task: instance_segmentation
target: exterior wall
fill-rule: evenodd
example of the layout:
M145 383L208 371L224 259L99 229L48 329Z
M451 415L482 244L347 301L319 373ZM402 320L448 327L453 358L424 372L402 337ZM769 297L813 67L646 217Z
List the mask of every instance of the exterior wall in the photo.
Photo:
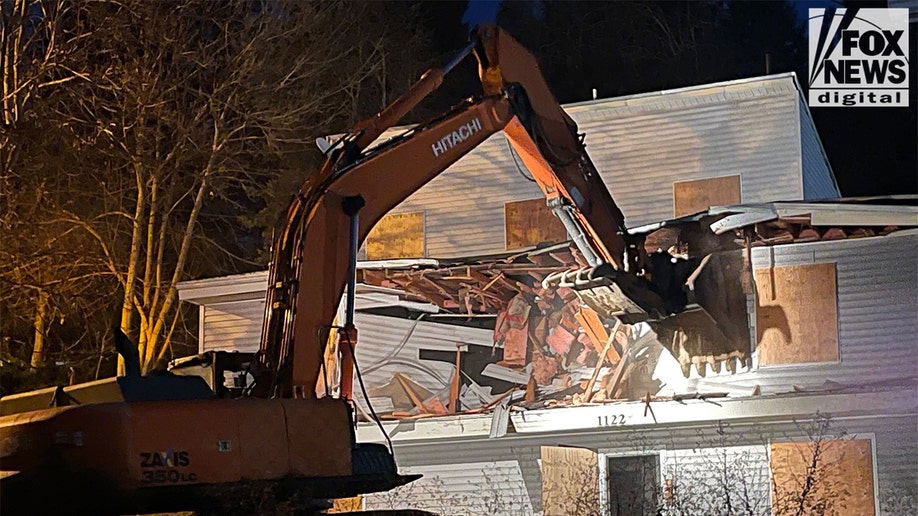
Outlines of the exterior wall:
M751 370L732 375L725 371L717 375L709 368L705 378L700 378L693 369L692 376L682 385L672 385L677 391L721 391L727 388L751 393L757 385L763 393L786 392L793 387L820 387L828 381L846 385L862 385L877 382L918 378L918 365L915 361L915 336L918 332L918 238L918 231L910 230L888 236L754 248L752 254L753 266L757 268L830 262L836 264L837 278L839 359L837 363L754 366ZM670 371L667 378L678 381Z
M591 448L609 456L660 453L662 479L693 479L705 470L710 474L715 461L743 459L732 463L731 472L745 479L752 491L749 498L759 500L756 513L767 514L770 507L770 476L768 462L768 446L769 442L806 439L808 429L805 422L775 421L766 423L707 424L677 427L655 426L640 428L571 433L554 433L531 436L510 435L504 438L395 444L396 459L403 471L427 473L427 486L438 486L438 490L421 486L409 492L410 484L401 492L366 495L366 506L376 508L391 506L442 509L440 493L457 493L480 490L484 499L500 499L525 509L521 493L528 495L533 512L510 510L507 514L541 514L540 445L564 445ZM917 496L918 474L914 467L918 457L918 417L911 415L830 420L830 432L836 436L874 440L875 494L883 514L903 514L892 507L897 498L910 497L914 505ZM449 513L478 514L494 514L478 510L482 501L471 495L469 505L451 506ZM494 468L512 472L514 463L519 467L521 479L514 481L515 473L499 475L493 482L485 472ZM463 500L456 496L452 502Z
M567 109L586 135L587 148L610 191L626 216L626 224L631 227L673 218L672 183L740 174L743 203L800 198L803 194L801 184L800 141L795 129L799 122L797 108L799 94L791 76L774 78L615 99L605 102L571 106Z
M210 304L203 307L203 319L200 323L203 330L203 341L199 344L200 352L214 350L248 352L257 352L259 348L264 312L264 300L256 301L246 300L242 301Z
M493 345L492 331L418 320L413 320L369 314L358 311L355 315L355 323L359 331L356 357L367 388L384 385L392 379L394 373L401 372L423 387L434 393L448 389L454 366L446 362L419 360L418 355L420 349L454 352L459 344ZM264 312L264 298L205 305L202 323L203 337L200 352L215 350L247 352L256 352L259 348ZM374 303L373 294L358 295L356 306L357 310L385 303ZM357 392L358 401L362 400L362 394Z
M799 110L800 94L791 74L745 81L576 104L564 107L586 135L587 150L631 227L673 218L673 182L740 174L743 203L805 198L803 173L812 170L820 179L813 179L812 195L825 198L829 192L824 175L832 176L824 160L820 167L817 157L824 159L821 147L801 150L801 146L819 146L808 112ZM506 251L504 228L504 203L543 197L539 189L518 167L503 135L498 133L394 209L393 213L424 211L426 256L437 257L475 256Z
M842 196L823 148L807 105L802 96L798 99L799 119L799 127L801 143L801 153L803 172L803 189L804 199L818 199L837 198Z
M472 152L461 159L394 209L393 213L424 211L425 215L425 239L426 255L435 258L484 255L505 251L504 203L543 197L538 185L526 179L516 167L505 137L500 133L494 135Z
M664 350L654 374L666 384L661 394L728 391L733 395L749 395L757 385L763 394L787 392L793 387L819 388L828 381L846 385L860 385L918 377L918 364L913 360L918 321L914 316L918 309L918 231L905 231L890 236L788 245L753 249L753 264L755 268L828 262L835 263L837 274L839 361L830 363L763 366L732 374L724 370L718 374L709 368L703 379L693 368L691 378L685 379L674 359ZM397 370L405 373L427 389L436 392L445 388L453 372L450 363L418 360L418 349L453 351L457 343L491 345L492 340L490 331L357 313L357 323L361 330L357 358L369 386L385 384ZM263 299L206 304L202 324L203 350L218 349L245 351L257 351L263 315ZM359 297L358 308L369 306L367 297Z
M476 344L491 347L493 340L491 331L474 328L467 328L430 322L367 314L357 312L354 317L358 330L358 343L355 349L357 362L367 388L383 385L390 381L396 372L402 373L433 393L448 390L455 366L445 362L418 359L420 349L455 352L458 344Z
M519 460L487 460L480 462L463 462L459 468L456 464L438 464L400 467L401 474L424 474L421 479L400 489L384 493L365 495L364 510L380 510L409 507L431 511L437 514L476 514L487 515L506 514L518 515L533 514L532 498L527 490Z

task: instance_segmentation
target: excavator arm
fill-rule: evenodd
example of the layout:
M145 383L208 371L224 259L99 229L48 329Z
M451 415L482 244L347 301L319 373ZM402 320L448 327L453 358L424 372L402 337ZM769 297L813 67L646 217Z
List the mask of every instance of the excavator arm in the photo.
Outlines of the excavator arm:
M444 67L428 71L409 91L375 116L361 122L325 152L329 157L319 172L304 183L275 234L261 349L263 395L314 396L328 334L341 296L353 273L356 247L386 213L496 132L503 131L591 266L609 264L616 270L627 270L623 218L586 153L575 124L557 103L540 73L536 59L509 35L492 26L482 26L474 33L472 43ZM443 76L472 51L477 57L485 97L467 102L442 117L412 129L408 133L368 151L368 147L442 82Z
M316 186L322 193L302 192L288 213L286 226L296 230L275 242L283 253L283 261L275 260L270 276L266 325L262 349L274 369L274 387L282 394L288 394L294 390L313 394L323 358L324 346L343 291L350 277L352 210L357 207L356 240L363 241L371 229L387 212L493 134L503 128L512 117L508 100L503 97L489 97L464 105L443 119L415 129L409 134L359 159L338 173L330 175L325 183Z

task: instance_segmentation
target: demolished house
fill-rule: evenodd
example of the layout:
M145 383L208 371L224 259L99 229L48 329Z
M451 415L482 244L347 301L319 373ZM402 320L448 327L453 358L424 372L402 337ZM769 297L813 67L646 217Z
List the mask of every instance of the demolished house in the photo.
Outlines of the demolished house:
M356 356L367 392L358 392L359 441L392 442L401 469L426 476L393 492L365 496L364 508L408 507L465 514L656 514L660 507L691 513L719 512L712 503L740 504L757 514L778 512L791 501L813 448L822 454L817 491L852 514L898 513L915 501L918 457L915 346L918 287L918 210L915 198L842 199L793 75L773 76L565 106L585 133L588 151L626 217L631 240L653 260L667 260L689 272L687 283L674 285L689 309L666 319L638 314L611 285L599 285L577 274L586 264L498 134L392 211L367 239L358 273ZM259 341L267 277L265 272L183 283L180 298L200 306L200 350L256 351Z

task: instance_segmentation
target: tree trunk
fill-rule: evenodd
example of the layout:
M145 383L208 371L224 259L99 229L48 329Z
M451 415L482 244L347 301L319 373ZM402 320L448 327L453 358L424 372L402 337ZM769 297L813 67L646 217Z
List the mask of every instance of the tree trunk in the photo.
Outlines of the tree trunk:
M44 363L46 351L45 346L47 326L49 297L48 293L40 290L36 302L36 307L34 323L34 338L33 349L30 362L31 369L34 370L42 366Z

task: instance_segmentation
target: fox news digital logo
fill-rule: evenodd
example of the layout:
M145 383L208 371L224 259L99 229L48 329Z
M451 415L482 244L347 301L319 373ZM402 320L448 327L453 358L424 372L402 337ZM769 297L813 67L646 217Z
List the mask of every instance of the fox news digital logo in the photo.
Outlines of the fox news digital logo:
M809 101L812 106L908 107L909 103L908 86L909 55L908 37L908 9L842 8L838 9L809 9L809 60L810 64Z

